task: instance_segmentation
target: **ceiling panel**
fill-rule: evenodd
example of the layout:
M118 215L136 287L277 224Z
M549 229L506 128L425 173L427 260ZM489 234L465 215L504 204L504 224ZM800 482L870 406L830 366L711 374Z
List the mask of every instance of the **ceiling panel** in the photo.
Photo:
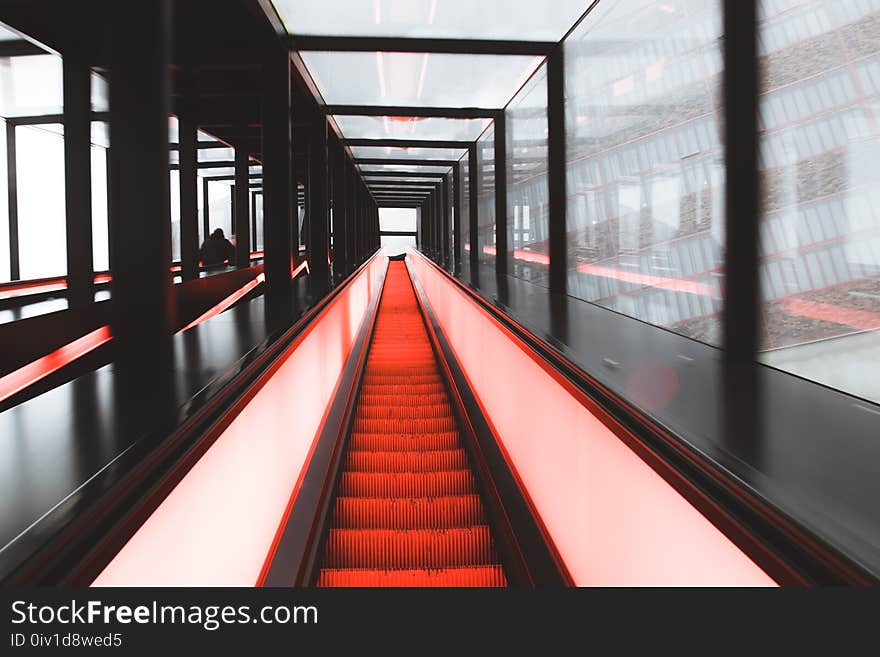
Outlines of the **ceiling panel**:
M530 40L537 41L558 41L587 9L592 0L552 0L552 10L544 3L531 0L320 0L272 0L290 34L356 36Z
M307 51L301 55L326 103L348 105L384 105L503 108L544 58L529 56L479 55L378 52L341 52Z
M334 119L345 137L351 139L403 139L424 140L475 141L489 124L492 119L459 119L385 116L379 117L352 115L335 115Z

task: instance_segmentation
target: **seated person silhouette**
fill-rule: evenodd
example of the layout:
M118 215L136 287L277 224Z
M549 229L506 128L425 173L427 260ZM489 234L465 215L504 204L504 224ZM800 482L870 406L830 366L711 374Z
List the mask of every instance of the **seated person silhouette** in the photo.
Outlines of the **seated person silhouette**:
M235 258L235 249L229 240L225 238L224 231L220 228L216 228L211 234L203 243L199 251L199 257L203 266L210 266L223 265L227 260L230 264L234 264Z

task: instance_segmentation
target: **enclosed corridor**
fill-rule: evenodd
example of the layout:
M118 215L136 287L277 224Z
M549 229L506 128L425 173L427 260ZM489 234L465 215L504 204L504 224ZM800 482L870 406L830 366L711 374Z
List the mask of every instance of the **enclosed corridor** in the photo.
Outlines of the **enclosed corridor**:
M880 203L877 193L880 6L869 0L567 0L549 3L500 0L254 0L0 1L0 358L0 579L5 583L497 586L690 584L875 585L880 569L878 337L880 333ZM200 246L219 228L232 242L225 263L200 262Z

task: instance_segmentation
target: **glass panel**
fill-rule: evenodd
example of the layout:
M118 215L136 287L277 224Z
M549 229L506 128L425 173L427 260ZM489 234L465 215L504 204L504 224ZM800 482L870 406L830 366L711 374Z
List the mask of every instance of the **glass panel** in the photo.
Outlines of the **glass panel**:
M389 164L371 164L367 165L359 165L361 171L365 174L377 171L388 171L412 173L412 172L425 173L435 173L442 174L450 172L450 167L444 166L440 166Z
M507 215L509 240L508 269L511 274L544 286L548 286L549 262L548 228L547 129L547 94L546 67L542 67L510 103L506 111L507 133Z
M380 231L385 232L389 231L394 232L416 232L417 218L415 209L384 208L380 208L379 213Z
M256 195L255 203L256 207L256 227L255 250L264 250L263 231L263 196L261 193Z
M475 141L492 120L490 119L456 119L425 117L378 117L351 115L335 115L334 118L346 138L381 139L385 138L402 139L423 139L465 141Z
M880 53L876 3L815 1L796 7L762 6L760 41L765 56L760 103L763 201L762 234L763 362L805 378L880 403L880 378L876 364L880 356L880 171L876 165L880 158Z
M272 0L289 32L297 34L327 35L425 37L546 40L557 41L563 36L590 4L587 0L553 0L551 11L542 3L531 0L390 0L325 0L319 3L312 0Z
M222 161L233 162L235 158L235 152L233 148L200 148L197 150L198 162L207 162Z
M351 146L352 153L355 158L427 159L455 160L461 157L467 151L460 149L428 148L404 148L380 146Z
M230 239L232 235L232 201L231 188L230 184L224 181L208 181L209 208L209 232L211 233L218 228L222 229L227 239Z
M10 273L9 232L8 201L8 178L6 132L6 121L0 118L0 283L10 281Z
M472 55L378 52L301 52L302 57L327 104L412 105L421 106L502 108L544 58L525 56Z
M99 112L104 112L109 110L109 87L107 81L100 75L96 74L92 74L91 79L91 101L92 111Z
M494 267L495 253L495 220L494 145L495 134L494 126L489 128L478 142L477 149L478 183L478 230L477 243L479 250L481 264Z
M48 131L41 126L18 126L16 130L16 152L20 273L22 279L30 279L64 275L66 271L66 242L64 176L64 151L63 138L57 134L57 126Z
M179 171L171 170L169 179L170 187L171 227L171 257L173 262L181 261L181 253L180 234L181 230L180 221L180 182Z
M91 145L92 222L93 267L95 271L109 271L108 211L107 164L107 148L100 145ZM96 126L93 122L93 134ZM107 125L103 124L105 130Z
M402 236L382 235L380 238L381 247L385 250L385 256L391 256L398 255L405 252L409 248L416 248L416 236ZM400 211L400 209L386 208L382 208L386 210L395 210Z
M470 237L470 202L469 204L470 193L469 158L466 156L460 160L460 173L462 182L460 204L462 215L460 224L461 230L462 252L462 260L461 264L462 278L468 281L470 268L469 252L471 248Z
M60 56L48 55L19 56L8 58L0 58L0 115L6 117L29 116L49 114L60 114L63 109L62 62Z
M695 0L666 4L642 0L623 0L615 3L601 3L565 42L569 265L569 292L574 296L714 345L720 343L721 276L724 228L724 162L720 139L721 8L719 0Z

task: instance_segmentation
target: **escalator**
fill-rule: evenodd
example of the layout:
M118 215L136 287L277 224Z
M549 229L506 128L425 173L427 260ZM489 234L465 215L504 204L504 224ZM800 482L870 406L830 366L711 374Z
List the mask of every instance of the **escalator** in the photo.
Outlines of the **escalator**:
M472 468L441 370L436 359L404 261L391 261L388 270L341 471L317 582L317 586L503 586L507 583Z

